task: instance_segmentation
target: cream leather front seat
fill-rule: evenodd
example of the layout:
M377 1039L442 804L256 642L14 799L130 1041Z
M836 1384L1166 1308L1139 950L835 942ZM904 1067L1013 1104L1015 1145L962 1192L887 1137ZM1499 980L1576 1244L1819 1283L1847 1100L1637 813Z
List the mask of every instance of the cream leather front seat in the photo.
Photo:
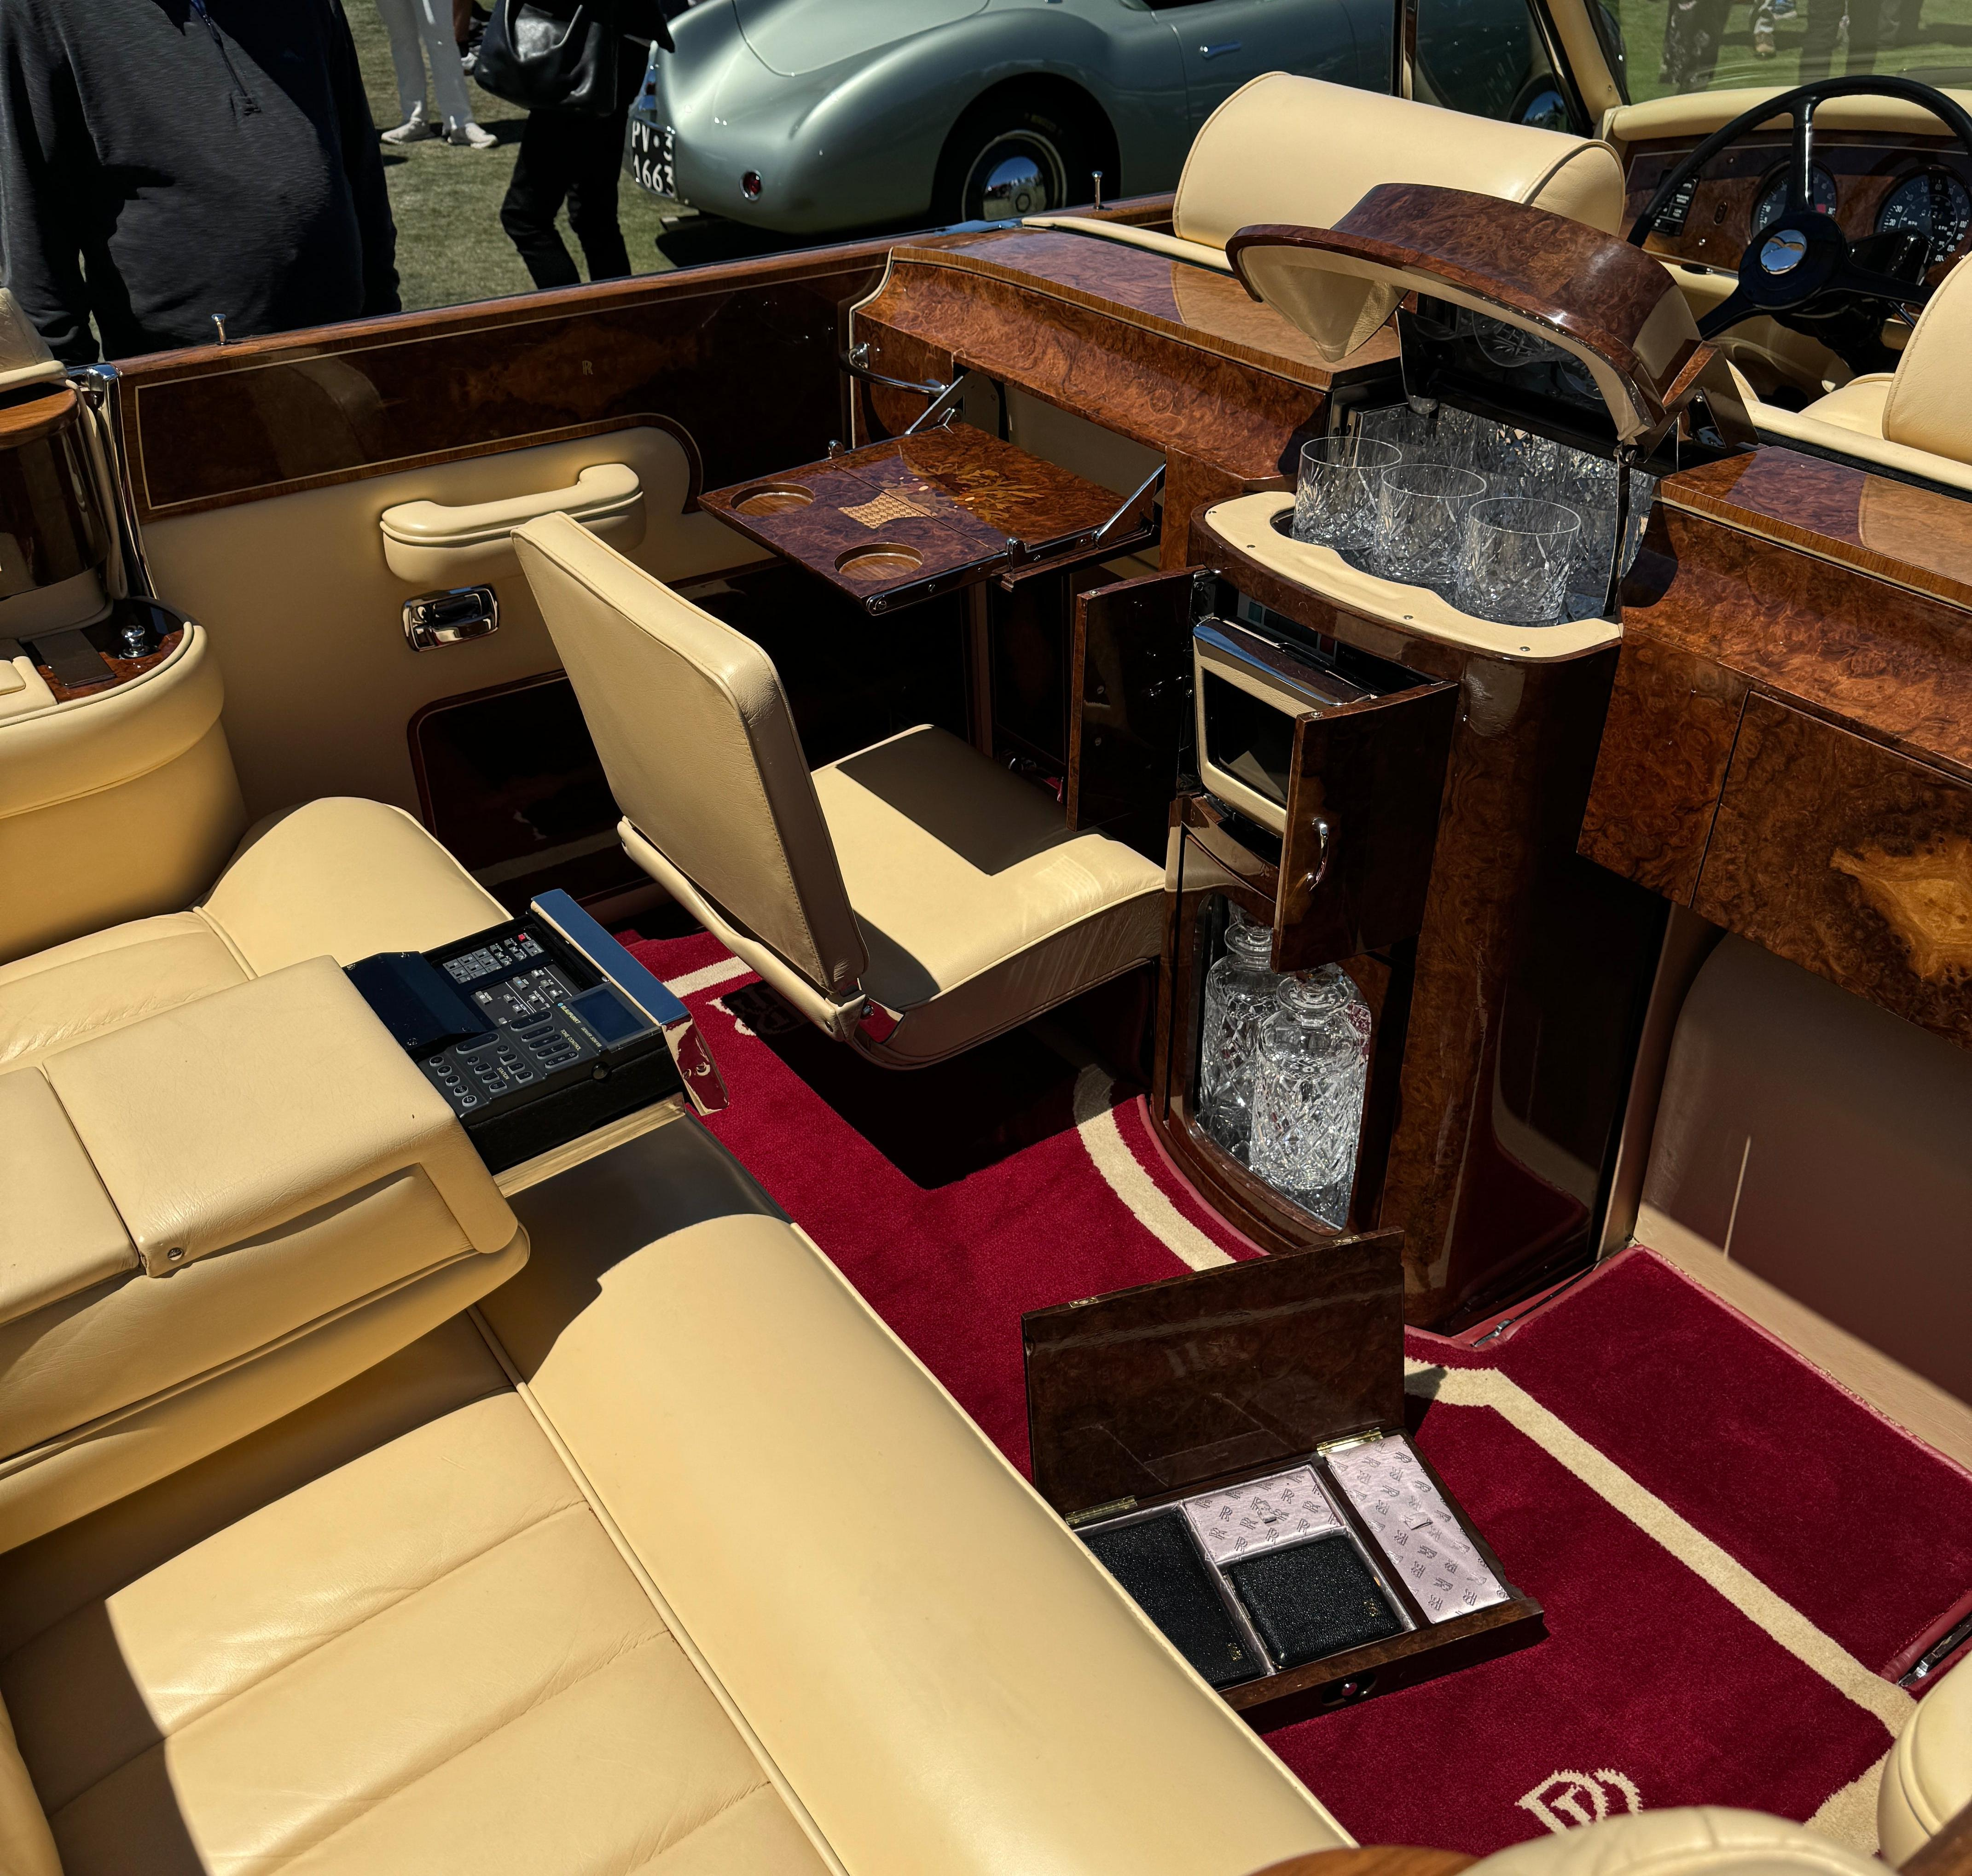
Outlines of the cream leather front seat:
M1749 415L1761 432L1972 492L1972 270L1961 263L1950 270L1922 312L1893 371L1857 377L1795 413L1758 400L1741 380Z
M1879 1792L1878 1826L1883 1858L1893 1865L1902 1866L1972 1801L1972 1675L1962 1664L1933 1685L1912 1712L1883 1767Z
M1274 72L1252 80L1221 103L1195 137L1174 197L1171 235L1081 217L1036 217L1025 225L1073 230L1229 272L1225 247L1240 227L1262 224L1332 227L1378 184L1412 183L1455 188L1531 204L1610 233L1618 232L1624 200L1623 168L1608 144L1566 133L1497 121L1314 79Z
M1056 803L940 729L920 726L810 773L778 675L759 645L687 602L563 516L516 530L517 553L564 662L624 818L619 832L631 856L810 1020L886 1067L919 1067L958 1053L1160 955L1163 913L1162 869L1101 833L1071 834Z

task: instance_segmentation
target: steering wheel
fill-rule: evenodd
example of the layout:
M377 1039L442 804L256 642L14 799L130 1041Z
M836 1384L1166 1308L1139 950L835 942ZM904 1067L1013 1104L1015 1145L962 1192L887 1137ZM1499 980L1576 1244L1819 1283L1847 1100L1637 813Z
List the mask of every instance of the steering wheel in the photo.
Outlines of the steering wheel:
M1921 82L1894 75L1860 75L1807 83L1753 107L1703 141L1666 177L1628 234L1630 243L1641 247L1666 205L1722 150L1747 132L1784 114L1794 120L1784 206L1776 222L1754 232L1742 258L1735 290L1699 323L1699 335L1708 340L1744 319L1762 313L1814 330L1826 324L1843 328L1817 332L1859 368L1873 368L1883 348L1873 334L1885 315L1879 310L1866 330L1852 317L1863 302L1897 310L1923 306L1934 291L1923 279L1928 249L1921 236L1869 237L1852 244L1830 214L1818 211L1813 201L1814 113L1817 105L1832 97L1872 93L1915 103L1942 123L1972 159L1972 116L1947 94ZM1903 278L1889 266L1908 267L1915 277ZM1869 356L1867 366L1849 354L1856 349Z

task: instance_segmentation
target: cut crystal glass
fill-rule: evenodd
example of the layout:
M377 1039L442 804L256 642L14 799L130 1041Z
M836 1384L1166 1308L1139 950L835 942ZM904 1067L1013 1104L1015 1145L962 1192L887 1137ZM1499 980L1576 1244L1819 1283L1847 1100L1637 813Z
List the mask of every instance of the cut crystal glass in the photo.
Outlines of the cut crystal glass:
M1206 975L1200 1072L1199 1112L1206 1131L1217 1143L1243 1162L1248 1155L1253 1082L1260 1024L1275 1013L1281 978L1269 967L1272 937L1269 929L1247 922L1237 911L1225 935L1226 951Z
M1285 979L1278 992L1277 1012L1259 1029L1258 1067L1253 1080L1249 1163L1253 1172L1337 1230L1346 1224L1366 1085L1372 1022L1370 1011L1350 977L1332 964L1304 979Z

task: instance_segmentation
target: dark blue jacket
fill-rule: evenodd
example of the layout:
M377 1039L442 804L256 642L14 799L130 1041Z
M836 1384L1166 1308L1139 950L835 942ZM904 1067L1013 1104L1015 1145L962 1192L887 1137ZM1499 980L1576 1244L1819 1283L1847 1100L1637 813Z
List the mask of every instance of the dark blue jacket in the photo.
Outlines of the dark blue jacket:
M377 142L341 0L0 0L0 246L6 283L57 356L72 364L93 360L98 340L108 358L212 341L216 312L233 339L398 309L394 231Z

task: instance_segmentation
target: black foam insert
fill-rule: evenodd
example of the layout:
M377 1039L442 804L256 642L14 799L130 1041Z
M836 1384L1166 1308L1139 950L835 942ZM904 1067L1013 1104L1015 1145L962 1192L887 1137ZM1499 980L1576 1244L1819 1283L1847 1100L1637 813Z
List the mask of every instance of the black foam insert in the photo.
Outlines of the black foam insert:
M1268 1551L1227 1567L1226 1573L1260 1636L1281 1669L1295 1667L1399 1633L1403 1626L1351 1541L1340 1535Z
M1151 1619L1211 1685L1219 1688L1249 1680L1265 1672L1229 1613L1180 1512L1174 1509L1160 1516L1085 1534L1084 1541Z

